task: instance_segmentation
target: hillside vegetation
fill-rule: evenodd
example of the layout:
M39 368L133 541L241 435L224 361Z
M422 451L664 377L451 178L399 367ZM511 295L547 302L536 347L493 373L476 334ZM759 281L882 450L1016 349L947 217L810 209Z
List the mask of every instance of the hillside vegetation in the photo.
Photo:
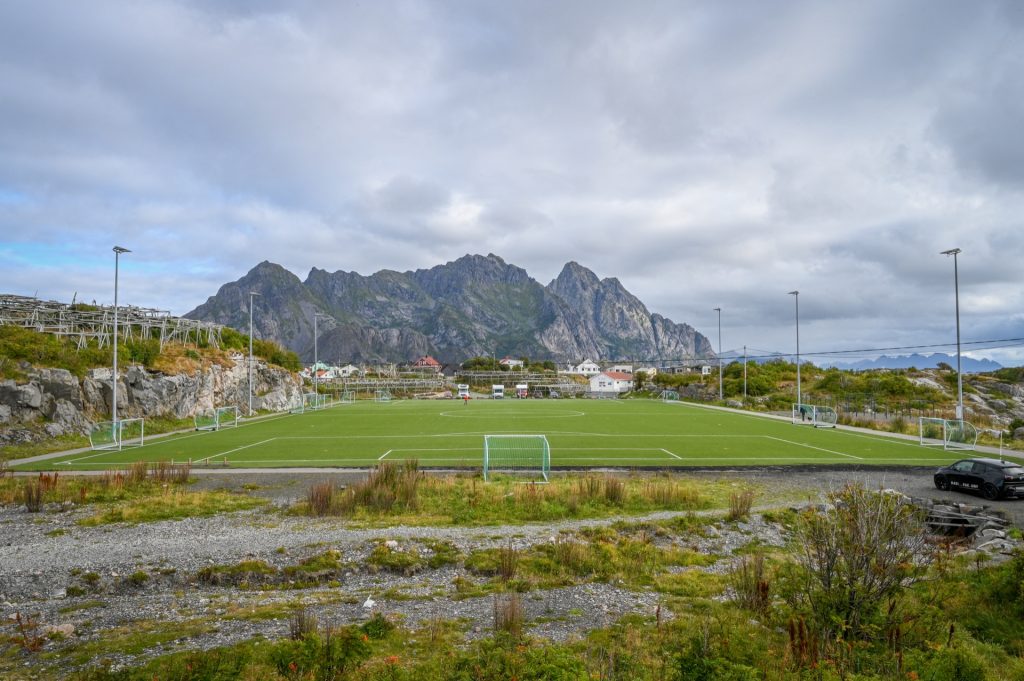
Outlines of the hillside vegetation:
M102 347L93 339L80 349L72 338L51 335L16 326L0 326L0 379L25 380L27 376L23 362L35 367L66 369L80 379L91 369L111 367L113 358L112 346ZM204 342L188 345L165 342L162 349L158 338L143 338L120 342L119 359L124 366L132 364L142 365L148 370L168 374L192 373L207 363L228 364L230 351L248 352L249 337L225 326L222 332L220 348L215 348ZM272 341L253 339L253 354L268 363L293 371L302 369L297 354L282 348Z
M820 368L810 364L802 364L800 374L802 402L831 407L837 411L841 423L897 432L916 433L918 417L954 418L957 399L957 373L951 369L885 369L862 371ZM981 431L989 430L1003 433L1008 442L1016 430L1024 425L1024 368L1005 368L991 373L963 375L963 389L966 418ZM744 368L742 362L732 362L723 368L723 396L727 403L755 410L788 413L796 399L796 363L779 360L761 364L750 362L746 368L746 397L744 393ZM709 377L696 374L659 374L649 379L642 375L639 382L650 390L677 389L684 398L713 402L718 400L718 376L716 370ZM991 444L999 443L996 434L982 432L982 439Z

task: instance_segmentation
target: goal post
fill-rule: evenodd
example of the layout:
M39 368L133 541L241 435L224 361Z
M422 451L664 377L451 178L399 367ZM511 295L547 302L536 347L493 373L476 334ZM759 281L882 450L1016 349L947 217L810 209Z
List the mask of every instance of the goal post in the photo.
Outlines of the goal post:
M217 430L218 424L218 420L217 411L210 409L204 409L195 413L193 418L196 431L210 431Z
M354 404L354 393L351 391L343 391L339 396L337 402L339 404Z
M98 422L92 426L89 433L90 445L93 450L120 450L125 448L140 447L144 445L144 418L139 418L120 419L117 423L112 421Z
M224 406L216 409L216 414L217 428L237 427L239 418L239 408L236 406Z
M659 396L659 399L664 402L679 402L679 393L674 390L662 390Z
M836 427L838 420L837 412L832 407L809 404L794 403L792 406L792 423L799 425L811 425L814 427L821 427L832 428Z
M484 435L483 478L488 481L495 472L507 473L532 477L547 483L550 470L550 447L545 435Z
M378 402L386 403L392 401L392 396L389 390L376 390L374 400Z
M974 425L964 420L927 417L919 417L919 445L927 447L941 447L945 450L974 450L977 442L978 432Z

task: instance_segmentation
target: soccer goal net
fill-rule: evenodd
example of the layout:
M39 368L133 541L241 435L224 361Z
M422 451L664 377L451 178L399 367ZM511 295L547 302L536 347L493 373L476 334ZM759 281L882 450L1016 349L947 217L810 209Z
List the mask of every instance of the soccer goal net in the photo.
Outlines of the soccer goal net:
M354 404L354 393L351 391L343 391L339 396L337 402L340 404Z
M216 409L217 428L237 427L239 419L239 408L236 406L224 406Z
M208 431L217 430L217 411L210 409L195 412L194 419L195 430L200 431Z
M91 449L96 450L119 450L131 447L141 447L144 443L144 418L131 418L129 419L122 419L116 422L110 421L96 423L92 427L89 434Z
M679 402L679 392L672 390L663 390L660 394L659 398L664 402Z
M831 407L808 404L801 404L797 403L792 405L792 422L795 424L811 425L815 427L835 427L837 423L838 417L836 411Z
M965 420L919 417L919 442L921 446L941 447L946 450L974 450L977 442L978 432L974 425Z
M483 473L484 479L489 480L491 475L496 472L530 476L547 483L550 470L550 447L545 435L485 435L484 440Z
M387 390L376 390L374 398L376 402L389 402L393 399L391 393Z

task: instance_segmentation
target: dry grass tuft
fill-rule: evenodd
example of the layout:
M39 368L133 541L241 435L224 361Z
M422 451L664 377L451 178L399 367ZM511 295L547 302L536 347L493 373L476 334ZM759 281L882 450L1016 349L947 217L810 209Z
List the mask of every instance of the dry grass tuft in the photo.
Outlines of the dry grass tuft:
M744 490L739 492L735 492L730 495L729 510L726 519L729 521L737 521L749 517L753 505L754 493L752 490Z
M505 632L514 638L521 638L523 631L524 615L521 597L516 593L495 595L493 604L494 628L495 633Z

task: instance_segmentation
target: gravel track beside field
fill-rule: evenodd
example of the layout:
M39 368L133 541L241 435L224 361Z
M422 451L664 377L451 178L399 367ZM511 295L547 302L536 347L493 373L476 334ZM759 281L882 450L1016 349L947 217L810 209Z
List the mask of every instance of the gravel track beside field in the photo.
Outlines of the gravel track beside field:
M95 639L111 628L147 620L188 622L203 618L209 631L147 651L147 656L184 648L209 648L261 635L272 638L288 635L288 616L248 620L246 613L253 608L306 603L324 622L360 622L375 611L400 616L408 625L463 618L469 637L489 634L492 624L492 597L461 598L452 584L459 577L483 581L460 566L425 569L410 576L366 569L365 559L380 541L394 541L402 548L428 554L424 541L450 540L463 553L510 544L520 548L550 541L561 532L610 523L615 520L562 522L488 527L402 527L352 529L339 520L290 517L262 510L133 526L117 525L89 528L74 524L88 509L30 514L16 507L0 508L0 616L7 631L14 613L38 613L41 624L74 626L74 641ZM530 592L522 597L529 632L560 641L607 624L628 612L653 616L662 598L658 593L601 583ZM853 481L874 489L891 487L912 496L939 498L931 482L932 468L800 469L796 468L681 471L683 479L725 479L756 484L770 498L817 501L821 493ZM195 572L210 565L228 565L251 557L281 568L330 549L340 551L342 560L352 565L335 589L245 590L196 584ZM260 472L200 476L196 489L239 489L245 484L280 507L304 497L309 484L329 478L343 484L364 475L352 472ZM782 544L780 529L756 517L749 523L722 525L707 538L674 538L681 546L724 557L754 539L771 544ZM955 495L1005 512L1018 527L1024 525L1024 500L995 502ZM99 574L97 592L67 598L66 588L83 583L73 572ZM140 569L152 575L142 586L132 586L125 578ZM101 606L68 611L91 601L101 601ZM649 519L672 517L672 512L647 515ZM363 606L368 595L377 602L371 609ZM711 570L724 569L728 559L723 559ZM129 664L131 659L114 657L117 663Z

